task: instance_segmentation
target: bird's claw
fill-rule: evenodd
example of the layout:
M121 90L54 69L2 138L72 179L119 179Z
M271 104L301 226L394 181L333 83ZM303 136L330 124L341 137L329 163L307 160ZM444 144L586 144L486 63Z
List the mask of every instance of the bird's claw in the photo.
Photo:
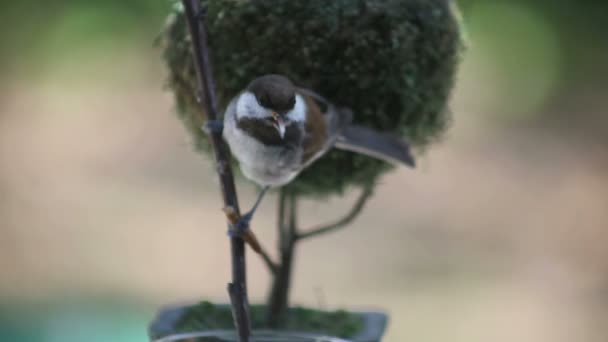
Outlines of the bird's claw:
M265 186L259 194L257 199L252 209L243 215L240 216L237 221L232 220L230 221L235 223L231 224L228 233L228 235L232 237L242 237L247 234L250 228L250 223L262 199L267 191L269 187Z
M207 122L202 126L202 130L207 134L218 133L222 134L224 125L222 121L218 120L207 120Z
M230 228L228 232L228 235L232 237L240 237L244 235L250 228L250 224L252 217L252 213L250 212L240 217L238 221L235 223L230 225Z

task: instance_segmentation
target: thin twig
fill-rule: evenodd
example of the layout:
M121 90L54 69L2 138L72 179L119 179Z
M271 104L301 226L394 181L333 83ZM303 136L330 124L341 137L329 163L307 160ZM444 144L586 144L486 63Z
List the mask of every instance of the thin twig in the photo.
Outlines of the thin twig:
M278 235L278 245L280 251L284 240L285 240L287 223L286 222L288 212L287 199L288 195L285 189L281 188L279 191L278 214L277 221Z
M198 85L198 94L197 99L202 108L204 98L204 111L207 115L207 120L216 120L219 116L212 71L209 58L205 19L200 5L199 0L182 0L183 5L191 38ZM232 271L232 283L228 284L228 291L231 299L234 321L241 342L248 342L251 334L251 323L249 313L249 305L247 297L245 251L244 239L234 235L231 239ZM225 208L230 208L238 217L240 213L237 195L228 151L219 132L211 132L211 139L215 154L217 169L219 175Z
M279 228L279 262L276 275L274 274L270 295L268 301L267 324L273 328L277 328L283 320L287 311L288 303L288 296L290 288L291 278L293 267L293 259L296 240L297 224L297 195L282 188L279 199L278 230Z
M362 192L352 208L349 213L339 220L333 223L317 227L298 234L296 237L297 240L307 239L342 228L350 223L361 213L363 208L367 201L371 196L373 192L371 187L366 187Z
M291 244L297 237L297 213L298 209L297 202L297 196L295 193L291 193L289 197L290 214L289 218L288 227L288 235Z
M276 263L272 260L268 253L263 249L258 253L260 255L268 269L271 274L275 275L278 271L278 267Z
M277 226L278 237L277 240L277 249L279 253L279 262L278 266L279 270L282 266L280 260L280 255L284 248L284 245L287 239L288 235L288 222L290 215L290 208L288 204L288 199L289 195L285 189L286 188L280 188L279 192L278 203Z

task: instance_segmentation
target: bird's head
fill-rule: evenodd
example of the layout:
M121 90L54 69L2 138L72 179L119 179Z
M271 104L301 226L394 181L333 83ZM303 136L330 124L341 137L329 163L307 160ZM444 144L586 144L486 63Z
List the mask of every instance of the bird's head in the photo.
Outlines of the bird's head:
M239 120L247 120L255 122L255 124L274 128L281 139L284 138L287 126L294 122L303 122L306 116L304 103L300 96L296 93L296 88L288 78L280 75L267 75L254 79L240 96L237 103L237 116Z

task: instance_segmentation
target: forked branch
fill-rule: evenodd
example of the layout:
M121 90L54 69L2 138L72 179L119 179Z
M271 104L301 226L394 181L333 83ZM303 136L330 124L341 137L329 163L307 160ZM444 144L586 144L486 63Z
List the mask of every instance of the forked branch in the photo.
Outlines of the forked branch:
M342 218L330 224L325 225L321 226L299 233L296 237L297 240L307 239L337 230L344 227L353 221L361 212L368 200L373 193L372 187L369 186L364 188L354 205L349 212L349 213Z

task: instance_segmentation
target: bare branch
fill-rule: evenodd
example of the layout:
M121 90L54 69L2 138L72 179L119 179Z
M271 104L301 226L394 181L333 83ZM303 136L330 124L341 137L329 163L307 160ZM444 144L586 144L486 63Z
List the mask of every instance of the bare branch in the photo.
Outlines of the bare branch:
M258 253L260 255L268 269L271 273L272 275L276 275L278 268L277 264L273 261L267 252L262 248Z
M371 196L373 192L371 186L364 188L364 189L357 200L352 208L349 213L339 220L333 223L317 227L304 232L297 235L296 238L298 240L306 239L310 238L339 229L344 227L350 223L361 213L363 208L368 200Z
M289 218L288 227L288 234L289 240L295 240L297 237L297 213L298 209L297 202L297 195L293 193L291 193L289 197L290 214Z
M207 120L218 120L218 109L212 71L210 62L204 13L201 8L199 0L182 0L192 43L192 47L198 85L198 92L197 99L201 108L207 115ZM228 290L231 300L234 320L240 341L245 342L249 341L251 333L251 321L249 315L249 305L247 297L245 251L244 239L234 235L231 239L232 271L232 281L228 286ZM230 156L219 132L211 132L211 140L214 150L217 171L219 175L224 204L224 208L228 208L237 218L240 214L237 195L230 163ZM228 212L227 216L230 221L230 216Z
M286 221L288 214L289 207L287 205L287 198L288 196L286 191L283 187L279 191L278 215L277 219L278 237L278 247L280 251L282 244L286 237L286 231L287 223Z
M281 189L279 200L278 229L279 229L279 262L276 273L273 278L272 282L272 286L268 302L267 323L270 327L277 328L287 312L288 304L288 296L290 288L291 276L293 268L293 260L297 231L297 195L284 189Z

